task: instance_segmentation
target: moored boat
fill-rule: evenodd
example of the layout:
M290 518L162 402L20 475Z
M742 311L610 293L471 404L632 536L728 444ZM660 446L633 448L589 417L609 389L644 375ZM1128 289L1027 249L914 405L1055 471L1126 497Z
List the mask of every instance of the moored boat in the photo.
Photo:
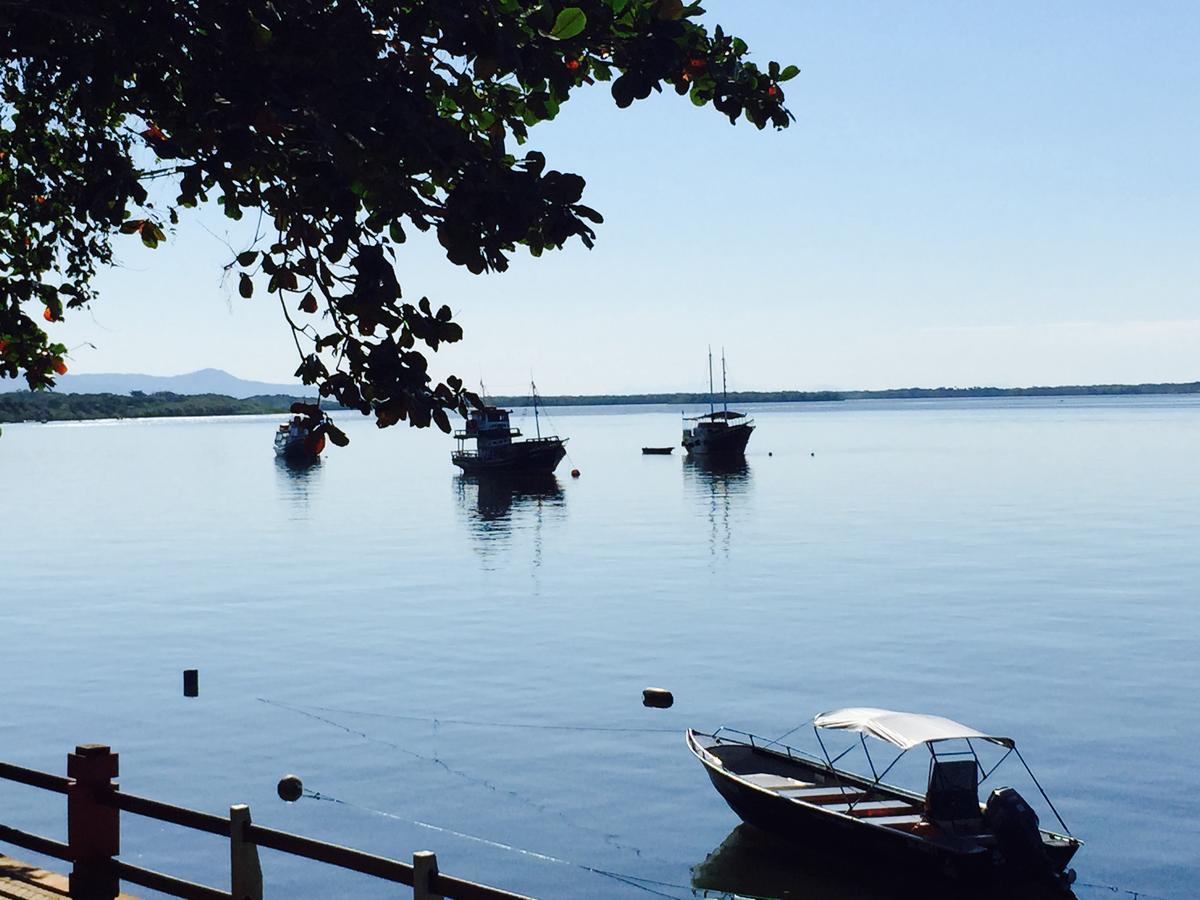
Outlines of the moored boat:
M745 413L728 411L725 358L722 350L723 409L716 412L712 365L711 347L709 353L710 397L710 413L692 417L685 417L681 444L688 454L699 458L716 459L735 459L744 456L746 446L754 429L754 422Z
M1067 887L1075 878L1067 865L1082 843L1071 835L1030 770L1024 766L1066 834L1040 828L1037 815L1013 788L997 787L981 805L978 789L1011 754L1025 764L1012 738L990 735L941 717L867 708L851 708L817 715L813 729L845 729L889 743L901 751L879 774L864 739L862 745L873 776L860 775L836 766L824 746L817 731L824 758L766 739L722 727L712 734L688 730L686 742L727 804L746 822L785 840L824 848L860 860L868 853L944 876L990 880L1047 882ZM910 749L924 745L930 754L928 783L924 795L881 780ZM973 741L995 745L1005 750L1001 759L985 771ZM967 746L965 750L946 749L948 741Z
M510 410L489 406L471 410L465 429L455 432L458 447L451 455L452 463L468 474L499 473L518 475L523 474L551 474L566 454L565 444L568 439L541 435L536 389L533 385L532 397L537 437L514 441L513 437L522 437L521 431L510 426ZM468 441L476 441L476 450L466 450L464 444Z
M307 425L300 416L295 416L290 422L280 425L275 433L274 446L276 456L295 463L315 462L323 451L325 446L325 435L315 431Z
M309 464L318 460L326 445L326 433L332 433L336 442L346 440L340 431L334 427L328 416L316 405L304 403L294 403L290 409L294 416L289 422L279 425L274 436L275 455L293 464Z
M673 453L673 447L643 447L641 451L643 455L669 455Z

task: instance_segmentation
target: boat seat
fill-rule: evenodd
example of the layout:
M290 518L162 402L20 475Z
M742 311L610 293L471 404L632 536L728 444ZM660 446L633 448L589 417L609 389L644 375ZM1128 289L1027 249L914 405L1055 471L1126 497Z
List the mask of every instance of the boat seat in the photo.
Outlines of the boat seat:
M852 802L860 801L869 796L867 792L854 789L849 789L842 791L835 788L822 788L810 790L790 792L787 794L791 799L820 806L848 804Z
M884 818L908 815L921 815L920 808L912 804L896 801L885 804L870 802L850 808L836 810L857 818ZM836 809L832 806L825 808Z
M800 781L786 776L768 773L751 773L737 776L756 786L771 790L785 790L790 791L807 789L813 787L812 783Z
M905 831L914 831L919 830L924 826L932 828L931 824L924 820L923 816L919 814L907 814L895 816L872 818L872 824L879 825Z
M963 832L973 832L982 822L982 812L978 798L978 763L973 760L935 760L931 766L929 783L925 803L925 812L928 819L938 823L942 828Z

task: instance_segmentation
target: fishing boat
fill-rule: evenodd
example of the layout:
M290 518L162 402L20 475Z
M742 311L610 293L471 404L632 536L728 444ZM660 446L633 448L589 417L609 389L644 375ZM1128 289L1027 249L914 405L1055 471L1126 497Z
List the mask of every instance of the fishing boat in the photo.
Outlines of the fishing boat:
M718 459L738 458L744 456L746 446L755 426L745 413L728 411L725 355L722 349L722 367L723 407L721 411L715 411L715 394L713 380L712 351L710 346L709 353L710 396L710 410L708 414L694 417L685 417L682 438L682 445L688 454L699 458Z
M673 447L669 446L667 447L643 447L641 451L643 455L669 455L673 453Z
M468 474L496 473L513 474L551 474L564 456L567 439L541 435L536 385L531 383L532 401L535 421L536 437L513 442L513 437L522 437L521 430L510 427L510 410L487 405L471 411L465 428L454 433L459 446L451 454L452 463ZM467 450L464 445L469 441L476 441L476 450Z
M862 861L869 854L935 875L961 879L1043 882L1067 888L1076 874L1066 867L1083 842L1073 837L1010 738L988 734L943 717L871 708L848 708L820 714L811 721L824 758L775 741L723 727L711 734L688 729L685 740L720 794L743 821L789 842L818 847ZM978 788L1011 756L1016 755L1065 833L1044 830L1030 805L1012 787L996 787L981 805ZM923 794L885 783L883 779L910 750L924 746L930 755L926 790ZM860 775L836 765L854 745L831 759L820 733L830 728L857 732L871 775ZM899 749L898 755L880 771L864 737L877 739ZM985 770L976 742L995 745L1006 752Z
M305 404L293 405L293 412L299 413L300 407L317 411L311 415L296 414L289 422L279 425L274 436L274 447L276 456L295 464L308 464L318 460L325 447L326 439L325 434L328 416L315 407Z

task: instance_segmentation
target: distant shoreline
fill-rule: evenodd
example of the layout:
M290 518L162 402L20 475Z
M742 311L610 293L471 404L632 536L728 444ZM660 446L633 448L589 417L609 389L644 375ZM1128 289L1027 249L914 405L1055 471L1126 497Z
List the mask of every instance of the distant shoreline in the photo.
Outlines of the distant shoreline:
M1019 388L973 387L903 388L875 390L815 391L752 391L728 392L728 402L732 404L759 403L824 402L870 399L940 399L1019 396L1090 396L1200 394L1200 382L1182 383L1113 384L1099 385L1041 386ZM689 405L708 404L708 393L657 393L626 395L575 395L539 396L539 403L548 406L628 405ZM505 406L529 405L529 396L494 396L487 398L490 404Z
M313 398L278 394L239 399L219 394L184 395L169 392L121 394L103 393L76 394L72 393L15 391L0 394L0 423L97 420L102 419L287 414L293 401ZM813 391L731 392L727 397L730 404L829 402L870 399L965 399L969 398L1163 395L1200 394L1200 382L1126 385L1050 386L1020 388L975 387L965 388L911 388L859 391ZM620 405L658 405L691 406L707 404L710 397L705 393L661 393L628 395L565 395L538 397L541 404L548 407ZM529 406L529 396L488 396L488 403L500 406ZM326 406L336 412L337 405Z

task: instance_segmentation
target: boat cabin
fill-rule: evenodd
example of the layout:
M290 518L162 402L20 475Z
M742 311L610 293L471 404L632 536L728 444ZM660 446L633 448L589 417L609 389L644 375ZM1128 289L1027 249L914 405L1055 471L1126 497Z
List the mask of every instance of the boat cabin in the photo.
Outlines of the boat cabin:
M489 406L478 409L472 409L464 428L455 433L455 437L459 442L459 452L465 452L462 442L474 439L477 443L477 455L483 460L503 452L512 442L512 438L521 436L521 431L510 426L510 410Z

